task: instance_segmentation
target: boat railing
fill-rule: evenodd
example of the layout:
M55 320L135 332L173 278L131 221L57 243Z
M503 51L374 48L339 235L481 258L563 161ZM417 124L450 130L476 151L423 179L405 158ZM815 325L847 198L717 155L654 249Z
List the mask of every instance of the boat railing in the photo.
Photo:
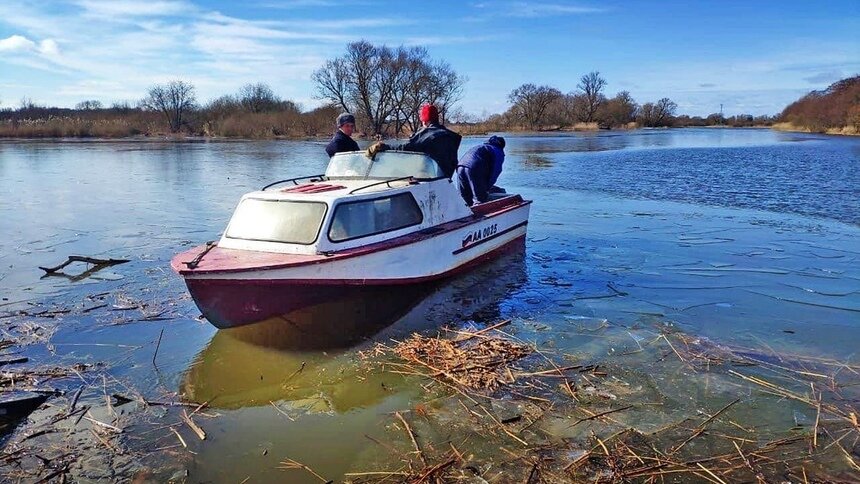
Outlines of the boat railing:
M354 189L349 192L350 195L365 189L380 185L385 184L391 189L391 182L403 181L407 180L411 183L418 183L413 176L404 176L406 177L393 178L381 180L377 182L362 186Z
M298 180L308 180L311 182L323 181L326 180L326 175L322 174L308 176L298 177L277 181L269 184L263 187L260 191L264 191L271 187L285 183L291 182L295 185L298 185Z

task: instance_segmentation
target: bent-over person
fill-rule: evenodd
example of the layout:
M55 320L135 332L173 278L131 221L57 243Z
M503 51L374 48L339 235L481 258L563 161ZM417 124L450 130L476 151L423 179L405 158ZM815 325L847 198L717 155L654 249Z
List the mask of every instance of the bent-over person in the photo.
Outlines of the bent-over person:
M471 206L477 203L487 202L490 193L504 193L504 190L495 186L496 181L501 173L505 155L504 151L505 139L499 136L492 136L485 142L467 151L460 160L457 169L457 180L460 193L467 205Z

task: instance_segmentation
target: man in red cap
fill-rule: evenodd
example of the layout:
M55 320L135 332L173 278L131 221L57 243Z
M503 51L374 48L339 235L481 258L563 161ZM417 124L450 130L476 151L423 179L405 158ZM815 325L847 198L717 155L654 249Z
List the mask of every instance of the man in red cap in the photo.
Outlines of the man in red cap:
M417 152L423 153L434 159L439 165L446 177L451 178L455 172L458 162L458 150L461 140L461 135L449 130L440 124L438 109L433 104L425 104L420 108L419 117L422 123L422 128L415 132L405 144L391 146L381 142L374 143L367 149L367 156L372 160L379 151L393 150Z

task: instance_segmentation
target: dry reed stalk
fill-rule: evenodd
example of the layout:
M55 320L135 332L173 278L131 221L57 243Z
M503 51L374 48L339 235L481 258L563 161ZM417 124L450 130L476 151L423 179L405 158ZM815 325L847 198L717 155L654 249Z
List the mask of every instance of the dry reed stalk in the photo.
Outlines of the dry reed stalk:
M176 431L174 427L169 427L169 428L176 436L184 448L188 447L185 441L179 432Z
M709 423L715 419L729 408L734 405L740 401L740 399L736 399L723 407L716 413L711 416L698 426L692 435L672 449L669 453L670 455L675 453L679 450L685 445L689 442L703 433Z
M270 404L281 414L285 416L291 421L295 421L295 419L285 412L278 407L273 401L269 401Z
M284 460L280 462L278 469L285 470L296 469L300 469L304 470L320 480L320 481L328 483L333 482L324 478L308 466L304 464L289 458L285 458Z
M197 435L200 440L206 440L206 435L202 428L199 427L187 413L184 408L182 411L182 418L192 431Z
M417 441L414 433L408 423L399 412L395 412L395 416L402 422L416 452L422 463L426 468L427 462L425 457Z

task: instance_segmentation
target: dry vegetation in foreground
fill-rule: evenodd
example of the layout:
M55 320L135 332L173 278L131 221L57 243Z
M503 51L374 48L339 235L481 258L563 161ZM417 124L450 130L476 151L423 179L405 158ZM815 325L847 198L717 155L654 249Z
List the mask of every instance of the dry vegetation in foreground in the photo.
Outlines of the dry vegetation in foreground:
M448 330L449 334L430 337L416 335L391 345L381 344L362 356L388 371L421 381L427 400L393 414L383 432L389 439L368 438L386 449L377 469L345 474L351 482L522 482L526 483L585 482L610 483L643 482L853 482L860 468L860 427L856 405L857 366L833 360L716 345L707 340L676 332L619 329L610 324L579 330L606 341L595 345L614 351L598 351L587 361L527 342L500 328L511 322L505 321L477 331ZM292 460L285 469L311 469ZM766 407L781 418L762 419ZM794 411L794 419L784 417Z

